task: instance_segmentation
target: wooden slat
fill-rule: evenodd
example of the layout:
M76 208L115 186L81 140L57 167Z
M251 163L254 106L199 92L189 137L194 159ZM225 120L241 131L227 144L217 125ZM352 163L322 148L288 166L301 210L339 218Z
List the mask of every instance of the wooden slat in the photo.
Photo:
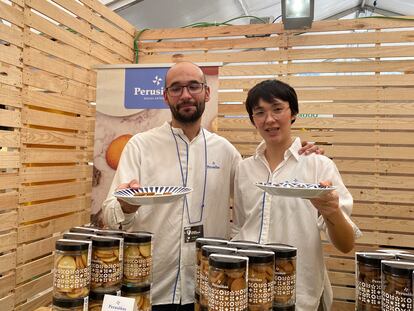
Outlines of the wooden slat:
M22 113L22 123L26 124L49 127L64 129L86 131L85 117L77 117L60 114L31 109L24 109Z
M22 67L22 60L21 62L22 56L22 50L19 48L13 45L0 45L0 61L5 63L19 67Z
M351 174L342 174L342 178L345 184L359 187L373 187L395 189L401 189L414 190L414 176L404 176L402 179L401 176L390 176L366 174L359 174L357 173Z
M15 107L20 107L22 106L21 101L22 103L21 96L21 92L15 89L9 88L5 86L0 85L0 102L3 104Z
M23 243L38 239L44 238L49 236L56 232L60 232L68 229L74 226L85 224L89 221L89 213L85 212L81 212L66 216L57 218L50 220L41 222L34 224L23 226L18 227L18 243Z
M373 189L349 189L355 200L374 202L381 202L397 204L399 203L404 204L411 204L414 200L414 193L411 191L386 190L383 189L380 191Z
M22 143L31 144L51 145L62 146L74 146L87 147L87 141L86 134L79 134L68 132L64 132L48 130L43 130L30 128L22 129Z
M335 271L350 272L354 272L355 268L355 262L353 259L341 258L331 258L327 257L329 258L325 258L325 263L328 270Z
M47 185L24 186L19 189L19 203L51 199L70 196L75 195L80 195L86 193L91 192L92 188L92 182L90 181L83 182L84 181L72 182L58 183Z
M51 73L55 74L74 80L94 86L94 73L85 69L74 66L58 60L54 57L49 56L42 53L32 48L27 47L23 52L24 64L35 67Z
M53 262L54 254L47 256L31 262L26 264L24 264L16 268L16 283L18 284L29 280L36 276L52 270L53 268Z
M25 105L34 106L50 109L79 114L84 115L90 115L89 110L89 105L86 101L79 99L58 94L50 94L42 92L32 91L24 89L22 93L22 98Z
M23 47L23 32L13 27L10 27L2 23L0 25L0 39L10 43L19 47Z
M329 277L331 284L336 285L354 285L355 283L355 275L351 273L335 272L329 272Z
M52 253L55 249L55 244L56 240L60 238L60 236L52 236L54 237L44 238L38 241L31 243L23 244L17 248L17 263L20 264L41 256Z
M3 310L13 310L14 304L15 295L13 294L12 294L0 299L0 309Z
M414 219L414 209L411 203L405 204L381 203L371 203L365 202L361 203L357 202L354 202L354 207L353 214L358 215L362 215L375 217L376 216L386 217L390 217L394 218L398 216L402 218L409 219Z
M89 156L86 151L70 149L60 149L38 148L21 148L21 163L46 163L50 164L55 163L69 163L88 162Z
M17 173L8 173L0 172L0 190L7 189L18 188L19 184L19 178Z
M52 290L46 292L39 296L38 295L34 296L37 298L32 299L29 301L16 307L15 310L18 311L30 311L37 310L38 307L44 306L48 306L51 304L52 300L53 293Z
M11 273L0 277L0 297L3 297L7 295L10 291L14 289L15 285L15 274L13 273Z
M354 216L352 219L359 228L364 231L367 230L375 231L392 232L399 232L403 233L410 234L414 233L413 226L414 220L400 219L388 219L376 218L374 221L371 216L365 217L360 217Z
M17 211L12 211L8 212L0 214L0 231L4 231L13 229L17 228Z
M21 123L20 119L21 119L20 111L17 111L0 109L0 126L13 127L21 127Z
M351 159L335 159L335 163L340 171L348 172L375 173L405 174L409 174L414 171L414 165L413 161L399 161L385 160L381 161L377 160L375 161L369 160L365 160L357 159L359 160Z
M77 198L72 198L42 203L30 205L21 205L18 210L18 219L19 223L24 223L61 215L75 212L79 211L84 210L90 205L90 200L86 197L75 197Z
M334 295L335 298L343 299L347 299L350 300L355 298L355 290L354 288L342 287L336 286L332 286L332 288Z
M22 167L20 170L20 183L26 183L39 182L63 180L85 178L90 178L92 175L92 166L88 165L78 165L76 166L60 166Z
M18 201L18 195L17 191L8 191L10 192L0 193L0 211L1 211L18 208L17 207ZM1 156L0 159L1 161Z
M20 303L32 297L41 292L46 290L52 286L53 280L53 273L50 273L45 275L27 283L23 285L16 287L15 292L15 300L16 304Z
M0 150L0 168L19 168L20 166L20 153L18 152L1 152Z
M23 27L23 15L21 11L20 11L16 8L3 2L0 2L0 18L4 19L16 25L16 26Z
M0 256L0 273L3 274L3 273L8 271L14 269L16 265L16 252L11 252L13 253L10 253L3 255Z
M17 245L17 233L13 231L8 233L2 234L0 236L1 243L0 248L0 252L4 252L16 249ZM0 287L1 289L1 285Z
M6 84L15 87L22 87L22 72L19 68L8 66L10 65L4 66L3 67L0 63L0 83Z

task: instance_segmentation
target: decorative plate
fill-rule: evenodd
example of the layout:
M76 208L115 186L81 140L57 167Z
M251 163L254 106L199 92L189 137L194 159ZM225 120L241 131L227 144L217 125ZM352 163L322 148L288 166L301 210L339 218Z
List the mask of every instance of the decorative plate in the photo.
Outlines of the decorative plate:
M188 193L192 192L192 188L177 186L147 186L149 187L133 188L128 188L119 190L113 193L115 197L124 201L132 205L159 204L171 203L172 202L179 199Z
M276 184L263 182L256 183L255 185L266 192L272 195L291 197L302 198L308 199L318 197L325 193L337 188L333 186L329 187L325 187L317 184L302 183L300 182L295 181L291 182L285 182Z

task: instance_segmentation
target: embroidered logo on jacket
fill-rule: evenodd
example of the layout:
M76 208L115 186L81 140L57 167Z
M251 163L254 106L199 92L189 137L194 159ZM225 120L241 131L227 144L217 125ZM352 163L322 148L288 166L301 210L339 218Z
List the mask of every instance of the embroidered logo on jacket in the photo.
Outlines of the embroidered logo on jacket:
M220 169L220 166L213 161L212 163L208 164L207 163L207 168L210 169Z

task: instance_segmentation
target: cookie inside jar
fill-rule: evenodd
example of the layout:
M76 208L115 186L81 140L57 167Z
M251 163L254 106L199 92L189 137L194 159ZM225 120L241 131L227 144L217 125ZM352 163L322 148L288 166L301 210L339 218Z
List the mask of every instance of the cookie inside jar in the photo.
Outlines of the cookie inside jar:
M356 272L356 301L357 309L363 311L377 310L382 311L381 304L382 297L381 292L381 260L391 260L395 258L396 255L382 252L355 252Z
M52 306L53 311L83 311L88 309L88 297L73 299L61 298L57 297L53 297Z
M153 234L149 232L135 232L124 234L124 240L123 283L131 286L136 285L150 284L152 280L152 240Z
M210 292L208 302L208 310L214 311L227 310L248 310L248 267L249 259L246 257L229 255L213 254L209 256L209 278Z
M273 306L274 286L275 258L274 252L261 250L239 250L238 255L249 257L248 278L248 305L249 311L267 311L272 310Z
M54 297L65 299L75 299L88 296L89 292L91 274L90 267L90 253L89 246L90 242L86 242L71 240L66 240L62 239L57 241L55 247L54 270L54 280L53 287Z
M151 287L149 284L138 286L132 286L123 284L121 290L121 295L124 297L134 298L136 302L137 310L138 311L151 311L151 298L150 291Z
M121 295L121 291L119 289L118 291L114 291L106 293L98 293L91 291L89 295L89 300L88 305L89 303L89 307L88 311L100 311L103 309L102 308L104 297L106 294L115 296L119 296Z

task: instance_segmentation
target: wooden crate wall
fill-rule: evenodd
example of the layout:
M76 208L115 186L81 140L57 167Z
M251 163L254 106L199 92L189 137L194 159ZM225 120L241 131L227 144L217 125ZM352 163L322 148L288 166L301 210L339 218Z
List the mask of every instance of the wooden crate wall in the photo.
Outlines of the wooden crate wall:
M51 302L51 293L54 243L62 231L74 226L89 222L92 179L92 166L88 164L93 161L94 106L96 87L96 73L93 69L93 65L127 63L133 62L133 47L134 27L96 0L0 0L0 251L0 310L32 310Z
M414 107L414 21L387 19L359 19L315 22L312 28L302 33L286 32L279 25L259 25L177 29L146 30L140 38L140 63L162 63L186 60L197 62L224 62L220 71L219 116L217 122L218 133L231 141L245 157L252 154L260 139L247 117L243 103L249 88L265 78L276 78L289 83L296 88L300 101L300 111L302 115L293 126L293 132L302 138L323 145L327 156L333 158L340 170L345 183L352 193L355 201L353 218L365 235L358 241L357 250L374 249L379 246L414 248ZM354 310L354 252L343 255L327 244L325 248L327 265L333 285L335 300L334 310Z

